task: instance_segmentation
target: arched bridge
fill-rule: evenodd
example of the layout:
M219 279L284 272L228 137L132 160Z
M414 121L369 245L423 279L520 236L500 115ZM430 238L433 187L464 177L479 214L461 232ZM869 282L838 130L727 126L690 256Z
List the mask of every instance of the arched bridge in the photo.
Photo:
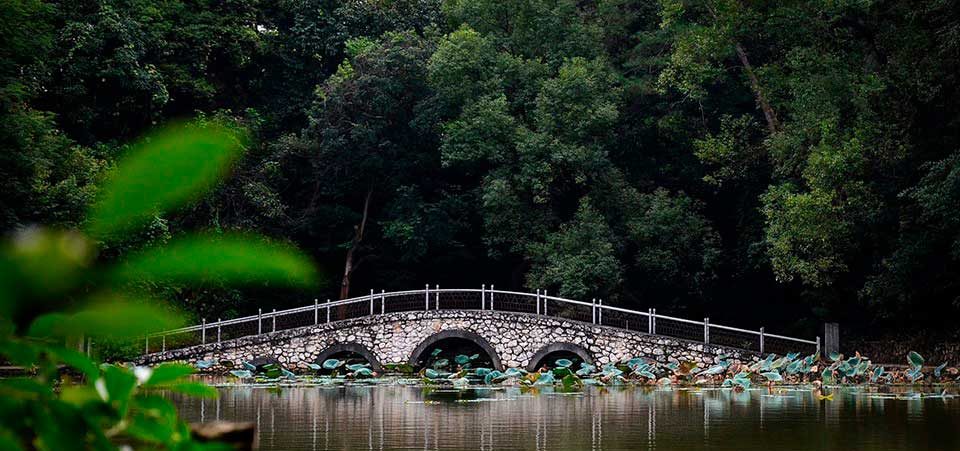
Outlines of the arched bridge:
M544 293L526 293L483 288L477 289L429 289L388 293L382 292L340 301L320 303L282 311L260 312L254 316L213 322L155 334L144 339L145 352L137 363L150 364L173 360L211 360L220 362L209 370L222 371L243 361L275 359L288 368L306 370L307 365L347 353L367 359L377 371L386 365L409 364L417 368L436 349L466 344L480 349L494 368L521 367L532 369L544 363L548 357L565 354L596 364L621 362L632 357L648 357L664 362L672 359L710 364L717 355L726 354L748 360L764 353L809 352L819 351L821 341L795 338L727 326L657 314L655 310L637 311L610 306L595 300L587 302L549 296Z

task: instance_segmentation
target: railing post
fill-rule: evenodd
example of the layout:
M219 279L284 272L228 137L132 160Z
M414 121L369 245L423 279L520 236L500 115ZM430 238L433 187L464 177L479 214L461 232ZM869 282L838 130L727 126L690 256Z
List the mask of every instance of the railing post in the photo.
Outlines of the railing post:
M598 320L597 325L602 325L603 304L602 297L598 302L598 309L599 307L598 314Z
M652 310L652 314L651 318L653 323L652 324L652 334L656 334L656 310L654 307Z
M331 312L330 305L329 305L331 300L328 298L326 301L326 323L329 323L331 318Z
M597 315L596 298L592 298L592 323L596 325L597 319Z
M816 338L816 354L819 354L821 350L821 340L819 334Z
M439 289L439 285L435 285L435 310L439 310L439 293L440 295Z
M162 347L162 352L165 352L166 348L165 344L166 340L166 335L164 335L161 337Z
M262 334L262 308L258 308L258 330L257 334L260 335Z
M206 320L204 317L202 320L201 328L202 334L201 332L202 338L202 344L206 344Z
M374 291L372 288L370 291L369 300L370 311L370 315L371 317L374 313Z
M540 294L541 290L537 288L536 299L536 311L537 315L540 315L541 311L541 296Z
M548 316L548 308L547 310L548 305L548 301L547 297L548 295L547 290L543 290L543 296L542 294L543 304L543 314L544 316Z
M709 327L709 317L705 317L704 320L704 342L705 344L709 344L710 342Z
M653 334L653 313L652 308L648 308L648 334Z
M765 349L764 340L764 327L761 327L759 331L759 343L760 351L759 351L761 355L763 354Z
M315 325L319 325L318 320L319 316L318 311L319 313L318 299L315 298L314 303L314 315Z
M495 291L494 284L491 284L490 297L490 310L493 311L494 309L494 301Z
M426 284L425 291L425 311L429 311L429 284Z
M221 325L222 319L220 318L218 318L217 323L217 343L220 343L221 341Z
M481 289L481 310L486 310L486 305L485 292L486 292L485 288L485 284L482 284Z
M276 330L276 308L274 308L272 312L272 332L275 332Z
M381 291L381 298L380 296L381 302L381 315L385 313L385 291L383 288Z

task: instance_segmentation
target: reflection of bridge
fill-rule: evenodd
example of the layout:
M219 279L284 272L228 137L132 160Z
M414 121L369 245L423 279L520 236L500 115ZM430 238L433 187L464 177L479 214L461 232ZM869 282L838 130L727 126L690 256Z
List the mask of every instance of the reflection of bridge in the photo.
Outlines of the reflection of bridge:
M376 367L387 364L417 363L443 340L466 340L485 350L495 367L518 366L534 368L544 358L556 352L573 353L585 361L603 364L637 356L654 358L664 362L670 359L711 362L713 356L726 353L748 359L762 353L811 352L820 351L820 338L808 340L765 333L764 329L750 330L714 324L707 319L696 321L657 314L655 308L644 312L604 305L602 301L585 302L549 296L544 293L526 293L488 289L484 286L480 289L430 289L385 293L372 292L366 296L291 309L202 324L155 334L145 338L145 354L139 359L143 364L172 360L214 360L239 365L239 361L274 357L286 366L297 368L345 352L362 355Z

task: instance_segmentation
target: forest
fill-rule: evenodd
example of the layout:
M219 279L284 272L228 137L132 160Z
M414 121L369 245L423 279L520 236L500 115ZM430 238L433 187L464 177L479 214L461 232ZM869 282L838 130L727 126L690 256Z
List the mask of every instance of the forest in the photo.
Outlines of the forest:
M133 248L169 242L186 230L258 232L306 251L322 269L323 289L298 292L262 284L239 289L210 283L200 288L161 283L150 288L196 318L232 318L271 307L291 307L378 291L430 286L537 290L577 299L603 298L604 303L751 327L764 325L786 333L813 335L824 321L839 322L846 336L889 340L908 333L955 340L960 291L960 9L952 0L126 0L1 0L0 26L0 230L6 234L38 223L66 229L80 226L101 182L135 141L156 127L179 121L218 122L244 128L249 136L242 159L227 182L189 208L157 216L137 235L102 247L98 260L120 260Z

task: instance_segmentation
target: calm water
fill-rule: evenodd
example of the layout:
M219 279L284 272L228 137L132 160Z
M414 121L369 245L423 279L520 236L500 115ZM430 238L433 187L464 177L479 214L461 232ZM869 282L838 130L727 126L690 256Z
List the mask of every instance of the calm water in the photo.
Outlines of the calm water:
M934 399L875 399L863 389L837 390L834 401L818 401L807 391L790 391L772 395L762 388L738 394L725 390L648 390L640 388L592 389L577 395L550 393L525 394L514 388L470 390L464 393L438 392L407 386L285 388L278 393L264 388L242 387L222 388L219 400L174 399L189 421L251 421L257 423L261 450L389 450L412 449L445 450L463 449L478 450L766 450L960 450L960 398Z

